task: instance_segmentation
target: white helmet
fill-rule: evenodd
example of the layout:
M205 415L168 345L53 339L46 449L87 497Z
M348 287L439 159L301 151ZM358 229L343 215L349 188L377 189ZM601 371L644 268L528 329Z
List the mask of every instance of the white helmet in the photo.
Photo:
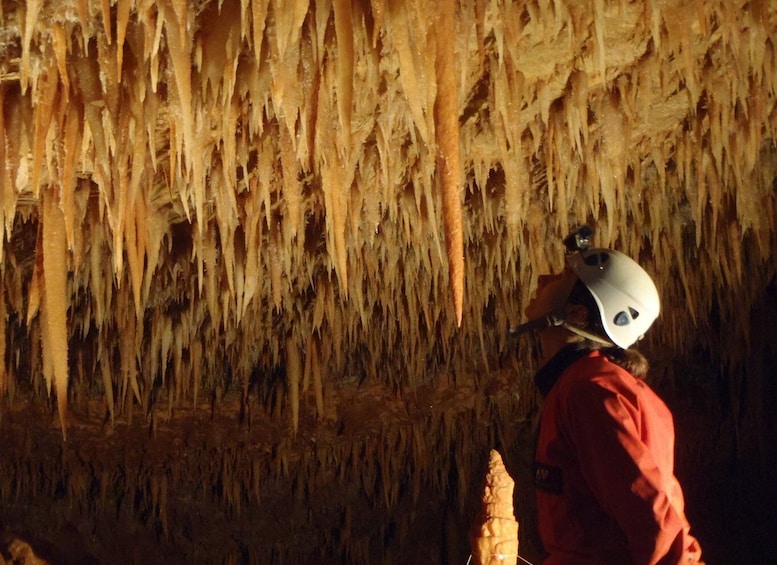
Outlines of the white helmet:
M646 271L632 259L624 254L613 250L597 248L587 248L568 255L567 262L592 295L599 309L604 331L614 344L625 349L643 337L646 332L659 315L660 301L656 286Z

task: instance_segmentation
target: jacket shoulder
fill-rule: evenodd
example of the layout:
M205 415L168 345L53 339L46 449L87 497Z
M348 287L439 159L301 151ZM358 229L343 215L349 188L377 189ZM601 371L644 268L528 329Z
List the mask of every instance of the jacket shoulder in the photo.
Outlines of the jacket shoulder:
M632 399L639 395L640 390L645 384L625 369L610 360L599 352L595 351L572 364L564 372L559 381L559 392L565 396L582 396L619 394Z

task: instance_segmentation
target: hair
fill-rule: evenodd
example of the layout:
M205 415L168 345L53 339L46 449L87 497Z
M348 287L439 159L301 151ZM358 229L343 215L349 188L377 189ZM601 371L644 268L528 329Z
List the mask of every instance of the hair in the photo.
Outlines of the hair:
M643 354L634 348L623 349L618 347L610 347L606 348L600 348L601 352L612 362L622 367L636 377L642 380L646 379L649 369L649 362Z
M620 366L639 379L645 379L649 370L649 363L642 353L633 348L624 349L616 346L606 346L589 339L585 339L584 343L586 347L599 350L612 362ZM585 324L585 330L605 339L609 339L602 324L599 308L592 294L582 281L578 279L573 287L567 300L568 304L580 305L587 309L588 314Z

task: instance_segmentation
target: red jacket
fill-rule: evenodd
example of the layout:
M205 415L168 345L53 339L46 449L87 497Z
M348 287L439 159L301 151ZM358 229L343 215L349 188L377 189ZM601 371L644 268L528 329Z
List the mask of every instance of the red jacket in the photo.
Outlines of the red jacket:
M564 350L537 374L537 379L543 379L547 394L543 408L534 469L539 519L539 532L549 557L544 561L546 565L575 564L676 564L697 563L701 556L700 544L689 534L690 526L685 516L683 494L674 473L674 426L671 412L649 386L596 351L576 351ZM542 391L543 383L536 380Z

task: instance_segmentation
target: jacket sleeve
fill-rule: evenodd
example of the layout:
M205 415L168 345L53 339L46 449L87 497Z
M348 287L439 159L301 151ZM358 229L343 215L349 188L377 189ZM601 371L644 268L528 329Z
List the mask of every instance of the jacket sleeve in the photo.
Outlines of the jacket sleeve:
M565 415L570 444L574 446L582 474L602 508L613 517L627 537L630 552L635 564L679 563L683 556L684 518L672 504L670 493L665 490L666 480L658 463L643 439L644 430L640 402L636 394L625 385L622 389L608 381L604 383L594 380L581 383L569 394ZM673 442L673 434L664 440Z

